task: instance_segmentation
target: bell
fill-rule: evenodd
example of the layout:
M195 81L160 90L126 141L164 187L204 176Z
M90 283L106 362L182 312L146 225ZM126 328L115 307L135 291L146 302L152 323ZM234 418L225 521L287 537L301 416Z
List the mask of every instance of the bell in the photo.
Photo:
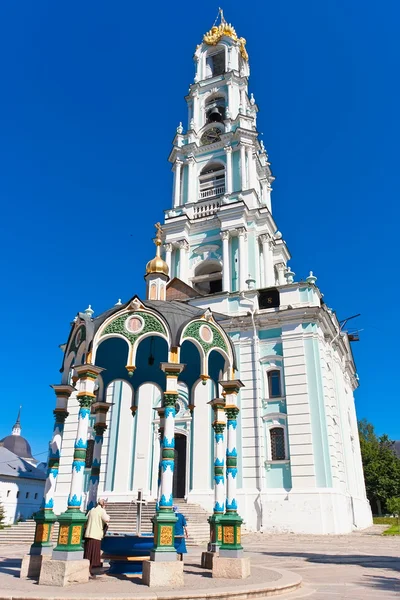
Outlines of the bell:
M215 107L209 112L208 117L208 122L222 122L222 116L218 108L216 107Z

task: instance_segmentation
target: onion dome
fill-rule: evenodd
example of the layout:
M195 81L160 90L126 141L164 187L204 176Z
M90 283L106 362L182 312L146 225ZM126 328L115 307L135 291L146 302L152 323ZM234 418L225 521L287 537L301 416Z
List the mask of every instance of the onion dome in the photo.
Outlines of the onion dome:
M168 276L169 270L167 263L162 259L160 254L161 250L162 241L161 236L162 230L159 222L155 226L157 230L156 238L154 240L156 247L156 256L146 264L146 275L153 274L163 274Z

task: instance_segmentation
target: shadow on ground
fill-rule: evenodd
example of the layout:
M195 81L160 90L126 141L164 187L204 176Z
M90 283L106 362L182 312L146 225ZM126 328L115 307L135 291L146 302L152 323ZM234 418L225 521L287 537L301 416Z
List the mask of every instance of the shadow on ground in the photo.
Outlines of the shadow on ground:
M361 555L336 555L295 552L260 552L261 554L269 556L292 558L303 558L308 562L328 564L339 565L355 565L370 568L381 568L390 569L394 571L400 572L400 561L397 557L389 556Z
M21 559L13 558L8 559L4 559L0 561L0 573L12 575L15 577L19 577L20 570L22 561Z

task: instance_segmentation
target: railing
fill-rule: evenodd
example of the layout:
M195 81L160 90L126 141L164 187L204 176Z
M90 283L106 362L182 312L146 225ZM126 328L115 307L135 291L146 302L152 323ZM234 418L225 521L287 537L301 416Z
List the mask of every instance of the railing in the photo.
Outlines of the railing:
M225 185L221 185L221 186L211 188L203 190L204 191L200 190L200 199L210 198L219 196L224 194L225 192Z
M193 206L193 219L197 219L215 214L218 210L220 206L220 202L216 201L212 201L214 202L209 202Z

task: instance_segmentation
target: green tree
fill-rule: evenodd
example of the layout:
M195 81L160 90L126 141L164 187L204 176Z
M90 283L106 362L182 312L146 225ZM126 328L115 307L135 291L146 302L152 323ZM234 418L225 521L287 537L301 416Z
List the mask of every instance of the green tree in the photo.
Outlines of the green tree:
M400 526L400 497L392 497L387 500L387 504L386 504L388 511L392 514L397 517L397 525Z
M400 496L400 460L396 455L393 448L393 444L386 434L379 437L375 433L373 425L365 419L359 422L359 432L360 442L367 496L373 508L376 507L379 516L386 508L386 504L389 498L393 497Z

